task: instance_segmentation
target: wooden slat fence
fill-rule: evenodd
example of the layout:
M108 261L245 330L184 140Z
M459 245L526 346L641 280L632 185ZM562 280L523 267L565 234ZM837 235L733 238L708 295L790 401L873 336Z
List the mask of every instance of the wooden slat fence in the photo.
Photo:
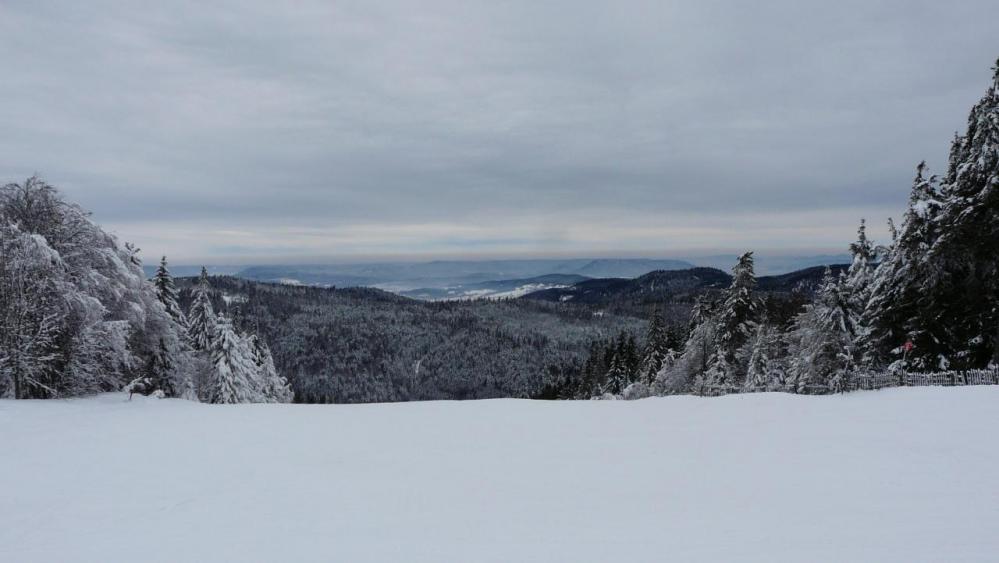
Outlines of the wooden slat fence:
M851 378L849 388L853 390L866 390L905 386L950 386L973 385L999 385L999 369L985 369L981 370L931 372L864 373L855 375Z
M977 385L999 385L999 369L985 369L981 370L930 372L899 372L857 373L852 375L846 385L844 391L871 390L895 387L916 386L954 386ZM757 392L769 390L788 391L809 394L829 394L838 391L823 385L808 385L803 388L793 389L734 389L730 387L715 387L707 386L694 390L695 395L716 396L739 392Z

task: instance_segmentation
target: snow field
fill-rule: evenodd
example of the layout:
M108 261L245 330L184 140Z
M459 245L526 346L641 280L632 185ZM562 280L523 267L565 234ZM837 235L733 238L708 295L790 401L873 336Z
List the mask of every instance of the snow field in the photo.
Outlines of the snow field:
M508 400L361 405L213 405L110 395L66 401L0 401L0 562L269 561L387 561L458 562L569 561L950 562L999 560L999 407L999 387L897 389L819 397L758 393L717 398L671 397L628 402L539 402Z

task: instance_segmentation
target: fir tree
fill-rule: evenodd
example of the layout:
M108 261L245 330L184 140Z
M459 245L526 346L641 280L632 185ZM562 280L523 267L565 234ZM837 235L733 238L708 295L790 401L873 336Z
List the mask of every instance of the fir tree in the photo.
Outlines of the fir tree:
M194 297L188 317L188 329L191 342L195 349L204 351L212 348L212 343L218 323L210 298L210 287L206 270L203 266L200 278L193 290Z
M236 403L257 402L259 398L255 388L257 367L248 353L248 348L232 327L231 321L219 314L215 336L211 342L212 360L212 369L209 381L209 403Z
M937 236L937 217L941 206L935 176L925 177L926 166L924 161L918 165L909 201L909 207L898 233L884 258L873 273L868 304L863 316L862 348L865 355L865 362L881 368L897 358L903 344L910 340L915 343L914 353L910 357L910 362L920 368L933 368L938 339L934 334L933 313L923 309L924 301L921 288L928 280L926 255Z
M603 393L609 393L615 395L619 394L629 385L629 379L625 362L619 353L615 352L612 357L611 364L606 376L606 382L603 389Z
M781 331L776 327L766 322L760 322L754 335L747 344L746 362L747 366L747 373L744 390L749 391L778 391L785 390L787 377L785 364L786 356Z
M175 286L173 278L168 269L166 256L163 256L154 276L153 282L158 300L163 304L167 312L182 326L186 326L186 318L177 301L178 292Z
M739 258L737 265L733 269L733 280L725 295L717 316L716 348L709 366L709 374L705 375L705 384L720 389L736 390L744 384L745 370L739 357L739 351L745 344L755 329L760 306L753 293L756 282L754 271L753 252L747 252Z
M852 363L854 339L849 329L849 305L842 292L842 279L836 279L827 267L821 287L813 303L806 305L805 310L797 316L788 338L789 342L789 383L798 393L817 393L845 389L853 367Z
M996 251L999 246L999 61L996 62L992 83L984 96L970 111L966 135L956 140L952 148L948 172L940 189L942 204L936 220L939 233L926 255L927 277L921 288L920 306L928 313L923 319L936 341L923 344L930 349L922 351L945 358L961 367L980 367L990 362L999 363L999 255Z
M657 392L663 394L675 394L689 392L704 385L704 374L708 370L717 341L717 324L713 314L715 307L712 300L702 294L697 300L691 314L690 331L679 356L658 374L654 386Z
M867 237L865 222L862 218L858 231L858 240L850 245L851 264L840 284L840 292L843 299L845 330L853 342L851 349L851 364L862 364L861 350L867 340L869 329L868 321L864 316L870 300L876 257L876 249Z
M642 360L642 368L643 378L647 383L651 384L656 376L661 370L669 352L669 336L664 323L661 311L657 307L650 318Z
M252 335L248 340L255 369L260 398L266 402L273 402L284 403L291 402L293 394L289 384L286 379L277 373L270 350L257 335Z

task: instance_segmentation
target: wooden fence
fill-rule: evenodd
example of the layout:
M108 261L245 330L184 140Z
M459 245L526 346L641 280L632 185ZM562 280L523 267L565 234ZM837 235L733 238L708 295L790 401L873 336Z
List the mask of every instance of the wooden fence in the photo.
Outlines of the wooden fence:
M871 390L889 387L918 386L952 386L975 385L999 385L999 369L952 371L924 373L910 372L882 373L862 373L853 375L850 379L848 385L848 390Z
M999 385L999 367L994 369L933 372L899 372L854 373L838 388L833 388L827 385L807 385L800 387L791 386L779 388L743 388L704 386L693 390L694 395L715 396L737 393L750 393L766 391L780 391L820 395L846 391L873 390L894 387L919 386L955 386L978 385Z

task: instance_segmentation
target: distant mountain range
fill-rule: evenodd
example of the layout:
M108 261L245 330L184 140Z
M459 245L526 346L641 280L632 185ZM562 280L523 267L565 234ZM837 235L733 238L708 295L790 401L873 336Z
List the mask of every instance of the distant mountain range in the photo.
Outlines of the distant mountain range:
M614 288L626 281L654 272L661 278L665 271L701 271L709 279L724 283L716 274L725 274L737 258L733 255L715 255L684 260L633 258L562 259L490 260L444 260L424 262L397 262L334 264L224 266L208 266L209 273L216 275L231 275L249 280L326 287L375 287L413 298L428 300L515 297L543 290L563 290L582 282L581 295L589 295L600 287ZM797 272L804 268L848 261L848 257L839 255L815 256L757 256L757 274ZM170 266L175 277L197 276L201 266ZM153 264L145 267L146 273L151 276L157 267Z
M850 254L796 255L777 255L762 253L754 253L756 275L777 275L801 270L812 267L848 263L852 260ZM731 269L738 259L737 255L720 254L684 259L698 266L715 268L727 272Z
M556 302L568 302L600 305L624 301L643 302L660 302L674 300L689 300L695 295L709 289L721 289L731 284L732 276L716 268L692 268L687 270L656 271L631 279L617 278L585 280L567 287L545 289L526 294L523 299ZM795 291L810 293L816 289L824 274L826 266L818 266L776 276L762 276L757 279L757 290L766 292L789 293ZM847 265L836 265L829 267L836 273L846 270Z
M249 266L234 274L245 279L310 285L348 287L353 286L371 286L399 293L417 290L455 288L499 280L519 281L553 274L581 276L586 278L603 277L633 277L655 270L685 269L694 266L688 262L670 259L531 259L527 260L483 260L311 265L267 266Z

